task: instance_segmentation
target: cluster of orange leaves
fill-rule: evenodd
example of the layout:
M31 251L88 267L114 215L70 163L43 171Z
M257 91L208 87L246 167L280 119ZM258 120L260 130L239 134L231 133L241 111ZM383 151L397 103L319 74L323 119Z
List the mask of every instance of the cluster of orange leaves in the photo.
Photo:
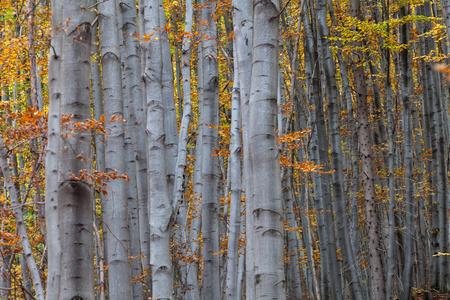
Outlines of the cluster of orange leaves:
M130 180L127 174L118 174L117 170L113 169L113 170L109 172L105 172L96 170L91 170L83 169L85 170L80 170L78 176L77 176L72 173L70 177L71 180L82 181L87 183L91 188L95 184L103 195L108 195L107 188L109 180L124 179L129 183Z

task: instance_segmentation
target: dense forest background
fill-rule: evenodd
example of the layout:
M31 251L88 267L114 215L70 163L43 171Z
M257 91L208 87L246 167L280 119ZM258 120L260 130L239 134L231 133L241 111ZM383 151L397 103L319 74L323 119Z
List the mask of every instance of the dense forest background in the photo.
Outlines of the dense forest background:
M0 299L76 300L117 299L450 299L449 205L450 75L449 63L450 1L416 0L210 0L106 0L0 0L0 202Z

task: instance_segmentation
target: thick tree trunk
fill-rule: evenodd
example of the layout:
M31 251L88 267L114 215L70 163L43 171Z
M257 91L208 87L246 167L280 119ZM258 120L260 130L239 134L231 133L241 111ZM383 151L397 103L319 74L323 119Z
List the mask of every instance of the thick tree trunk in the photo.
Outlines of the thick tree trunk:
M136 167L136 177L138 204L140 249L142 256L142 267L144 271L149 267L150 247L149 242L150 236L148 214L148 191L146 141L145 137L145 126L146 126L143 103L143 95L141 79L142 72L141 67L141 51L139 41L135 38L139 32L137 21L137 12L135 8L136 1L130 0L125 0L119 2L122 18L122 27L124 47L125 74L127 93L127 97L129 104L130 116L129 123L133 125L129 129L132 137ZM148 275L145 282L150 285L150 279Z
M146 34L150 36L150 40L146 44L146 65L144 73L144 78L147 100L147 133L149 197L150 244L150 263L152 274L152 298L161 299L173 299L172 272L169 243L170 239L170 230L173 224L173 211L168 192L164 121L164 110L162 94L162 59L160 25L160 0L155 0L144 1L144 29Z
M64 299L71 299L77 296L85 300L94 300L94 294L93 230L92 193L89 183L75 178L80 176L79 171L90 168L88 161L91 157L90 153L91 139L89 131L75 132L68 136L69 130L65 128L62 132L63 136L60 141L60 146L58 168L59 173L58 200L58 219L61 242L61 254L60 267L61 277L59 298ZM82 1L64 0L63 5L63 15L62 20L67 20L63 34L63 57L61 73L61 115L74 114L70 121L74 124L81 122L85 122L91 118L90 105L90 74L91 26L89 20L89 11L80 7L88 8L88 1Z
M219 255L214 254L220 250L219 245L219 199L218 190L219 170L218 166L219 162L217 157L211 157L214 153L213 149L218 148L219 105L218 100L219 86L217 52L217 43L215 39L217 35L216 23L213 14L215 15L216 3L203 0L201 3L203 5L201 14L202 22L206 22L203 33L207 38L203 40L203 54L201 58L203 62L203 100L202 117L204 125L202 133L202 175L203 179L202 198L202 223L203 245L203 299L220 299L221 295L219 261Z
M99 5L99 26L101 45L104 110L106 121L106 132L108 136L105 140L105 172L116 172L120 175L125 173L124 132L124 125L121 119L123 115L123 102L121 60L119 45L119 35L116 0L110 0ZM127 194L127 181L121 177L109 182L107 187L106 214L106 222L110 235L106 243L110 299L130 299L131 294L130 283L131 279L130 268L128 261L129 243L128 218L128 209L126 204Z
M166 29L166 16L164 7L162 1L160 1L160 25L162 29L161 34L162 64L163 69L161 82L162 86L162 93L164 109L164 120L165 140L167 171L168 190L169 198L172 201L174 189L175 173L178 151L178 138L177 115L175 107L174 88L174 83L173 66L171 56L170 40L168 34L168 30Z
M286 299L284 268L284 236L280 171L278 147L276 138L278 67L278 34L280 5L279 1L264 1L254 0L253 52L249 117L249 153L251 164L251 172L259 175L252 178L252 197L256 200L253 204L252 212L254 219L254 227L246 230L254 230L255 246L259 254L255 256L255 293L256 299Z

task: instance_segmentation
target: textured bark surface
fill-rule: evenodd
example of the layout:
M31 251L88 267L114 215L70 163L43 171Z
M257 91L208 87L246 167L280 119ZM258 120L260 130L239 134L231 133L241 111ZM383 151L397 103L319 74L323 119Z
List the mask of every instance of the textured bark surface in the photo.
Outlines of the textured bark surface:
M144 270L149 267L150 247L149 242L150 236L148 214L148 191L146 141L145 137L145 118L143 98L142 71L141 65L142 63L141 56L142 52L138 40L135 38L139 31L137 20L137 12L135 8L135 1L131 0L126 0L119 3L122 19L122 26L124 49L125 75L127 93L127 97L129 104L130 116L129 123L133 125L129 128L132 138L136 167L136 173L137 193L139 209L139 232L140 248L142 256L142 266ZM148 275L146 281L149 285L150 280Z
M364 193L366 220L368 235L368 248L370 269L371 295L372 299L385 299L386 294L383 268L381 258L381 247L379 235L379 221L376 200L374 178L374 172L372 160L372 154L370 132L370 125L368 120L369 110L368 112L367 94L368 96L366 77L364 67L361 63L364 55L359 51L355 51L355 58L358 64L354 66L353 72L354 78L354 90L356 95L357 107L358 136L361 164L361 174ZM359 0L352 0L351 5L352 17L362 19ZM358 42L355 46L361 46L362 42Z
M105 140L105 172L116 172L120 175L126 173L125 166L124 139L124 124L120 119L123 115L123 104L121 58L119 47L119 35L116 0L110 0L99 5L99 26L101 46L101 54L103 85L103 92L104 112L106 120L115 120L106 123L108 137ZM128 209L126 204L127 194L127 183L125 179L119 178L109 182L107 187L106 214L105 219L109 234L106 245L106 258L108 267L110 299L130 299L131 295L130 284L131 278L130 267L128 261L129 250Z
M162 94L162 70L163 72L161 45L160 41L161 37L159 30L160 26L160 1L156 0L144 1L144 29L146 34L151 35L151 40L145 44L146 66L144 72L144 79L147 101L147 124L146 131L147 135L149 196L150 248L150 263L152 274L152 298L161 299L173 299L172 270L169 247L171 227L173 223L173 211L168 192L164 121L164 110Z
M172 200L174 190L175 174L178 152L178 139L177 114L175 106L174 81L174 76L171 52L171 47L168 32L166 28L167 24L166 19L166 11L163 5L163 1L160 1L160 25L162 29L160 33L161 48L162 54L162 76L161 80L164 111L164 123L165 137L167 180L169 200Z
M60 265L61 271L60 291L59 295L60 299L71 299L78 296L85 300L94 300L94 279L93 240L92 192L88 183L80 180L73 180L74 176L78 177L80 170L89 169L89 161L91 157L91 138L89 130L81 133L77 131L70 136L63 136L60 141L60 146L58 168L59 174L58 185L58 219L61 242L61 258ZM89 21L89 12L81 7L88 7L88 1L64 0L63 5L63 20L69 20L64 24L63 37L63 59L61 67L61 114L73 114L72 122L84 122L91 118L90 105L90 72L91 28ZM68 133L69 129L63 129L62 134Z
M246 215L245 220L246 235L245 264L245 273L246 299L255 299L254 264L254 243L253 230L247 230L253 227L253 220L252 209L253 203L252 192L252 174L250 168L250 164L248 146L248 118L251 77L253 34L253 5L252 0L232 0L233 10L233 21L236 52L236 58L238 65L239 81L240 93L241 113L243 153L243 181L245 192Z
M142 275L142 267L140 255L141 256L139 236L139 215L138 211L139 209L137 191L136 166L133 143L131 133L132 122L127 122L125 125L125 139L124 143L126 172L130 180L127 185L127 200L126 202L129 216L128 218L129 236L130 234L129 260L131 275L132 279ZM139 281L131 283L132 299L139 300L144 298L143 284ZM129 102L124 99L124 119L129 120Z
M256 299L286 299L283 250L284 238L281 186L278 148L276 136L277 122L278 51L278 41L279 15L280 5L278 1L264 1L254 0L253 51L251 89L249 104L249 153L251 164L251 172L259 175L253 177L252 185L254 228L249 230L254 230L255 246L259 253L255 257L255 293Z
M230 157L229 159L231 187L230 210L230 216L228 236L227 261L226 295L227 299L237 299L238 274L237 272L239 255L238 250L240 231L241 209L240 211L241 197L241 192L242 188L241 183L241 124L239 78L238 80L237 60L234 60L234 76L232 98L232 117L230 133Z
M59 25L62 19L62 5L61 1L51 0L52 10L52 37L51 42L52 48L50 52L49 67L49 79L48 83L49 93L48 134L47 148L45 162L45 172L46 181L45 190L46 222L48 253L47 293L46 298L49 300L54 299L58 299L59 285L59 267L61 250L58 227L57 202L58 178L58 158L60 135L60 103L61 99L60 80L62 53L62 30Z
M202 116L204 125L202 131L202 176L203 180L202 191L202 224L203 246L203 291L202 295L203 299L217 299L221 297L219 260L219 255L214 254L220 250L219 241L219 196L218 192L219 172L219 159L210 155L215 153L213 149L218 147L219 104L218 99L219 86L217 52L217 43L215 38L217 34L216 21L212 18L216 8L216 3L203 0L200 4L204 5L201 12L201 17L203 22L207 22L203 29L203 34L207 37L203 41L203 49L202 53L203 67L203 101Z

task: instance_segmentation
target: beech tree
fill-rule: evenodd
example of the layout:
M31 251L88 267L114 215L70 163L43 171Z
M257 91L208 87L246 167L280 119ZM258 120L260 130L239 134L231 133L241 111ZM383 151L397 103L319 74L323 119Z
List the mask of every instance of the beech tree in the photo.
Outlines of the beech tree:
M148 199L149 203L150 239L150 265L152 273L152 297L158 299L172 299L172 275L170 261L169 245L170 239L169 235L173 220L173 210L168 192L167 179L164 121L164 113L161 82L163 69L160 26L159 1L144 1L144 29L150 37L145 49L146 63L144 77L147 101L147 135L149 195Z
M111 122L107 124L106 133L109 137L105 139L105 171L125 174L124 129L124 125L121 119L123 115L123 104L121 58L119 47L118 11L116 1L108 1L98 5L99 19L99 28L101 47L101 56L103 85L104 117ZM109 235L106 245L107 260L108 266L110 299L129 299L131 294L130 285L131 277L128 259L130 249L129 238L128 218L129 214L126 203L127 195L127 181L121 177L108 184L106 199L106 213L105 220L108 227Z
M81 178L81 172L90 168L91 153L90 148L90 132L80 128L69 128L72 124L81 125L91 119L90 114L90 56L91 26L89 20L88 1L78 2L80 1L63 1L62 20L67 20L63 29L61 76L61 115L69 118L72 123L61 130L60 148L58 158L58 215L59 233L61 245L61 257L59 262L60 274L59 299L70 299L78 297L85 299L94 299L94 272L93 247L93 220L92 209L93 205L92 190L88 182Z
M276 95L278 80L278 16L280 9L280 5L278 1L267 3L255 0L254 3L253 46L252 78L249 107L249 151L252 173L259 176L252 176L252 194L254 201L251 209L254 219L254 227L246 230L254 230L255 247L259 253L255 255L255 293L256 299L286 298L283 259L283 239L284 241L282 210L281 185L277 143L276 138L276 123L277 110Z
M61 89L60 84L62 52L62 29L60 28L62 21L62 5L61 1L52 1L52 38L51 42L52 48L50 52L49 67L49 96L48 141L45 165L46 167L46 187L45 185L46 194L45 198L46 202L46 221L47 237L51 236L51 239L47 239L48 250L48 265L47 292L46 299L58 299L60 272L59 266L60 262L61 249L58 225L58 199L57 195L58 189L58 155L60 147L60 113Z
M202 53L203 81L203 100L202 115L204 126L202 130L202 222L203 248L203 299L213 299L220 298L221 290L219 272L219 256L215 254L219 251L219 224L218 181L219 179L218 158L213 156L213 149L218 147L219 104L218 100L219 80L218 76L217 47L217 42L214 40L217 35L217 31L214 13L216 6L216 2L201 1L203 7L201 11L201 20L205 24L203 34L205 38L202 42L203 49Z

